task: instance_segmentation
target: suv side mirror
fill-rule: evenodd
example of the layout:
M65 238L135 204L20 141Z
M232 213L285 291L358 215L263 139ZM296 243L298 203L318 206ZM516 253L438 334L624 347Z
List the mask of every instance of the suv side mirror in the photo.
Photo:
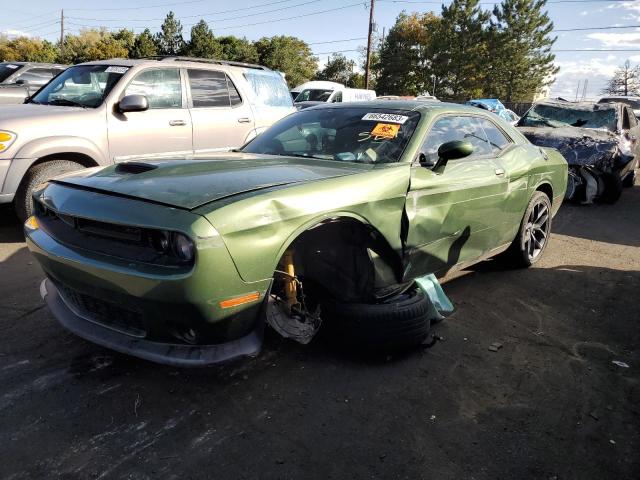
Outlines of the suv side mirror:
M473 145L469 142L465 140L457 140L443 143L438 149L438 161L434 167L435 171L445 166L449 160L453 160L466 157L473 153Z
M135 94L131 95L128 95L121 99L117 106L118 111L122 113L132 112L136 112L145 111L149 109L148 99L144 95Z

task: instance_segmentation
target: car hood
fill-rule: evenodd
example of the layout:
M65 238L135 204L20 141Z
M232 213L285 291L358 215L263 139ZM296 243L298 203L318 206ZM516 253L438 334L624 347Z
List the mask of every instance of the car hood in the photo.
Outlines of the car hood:
M0 106L0 122L4 125L11 125L11 120L20 120L37 118L46 121L48 117L53 119L62 115L67 115L73 112L80 112L89 110L81 107L76 107L53 105L41 105L28 103L30 104L4 105Z
M518 127L518 129L529 141L538 146L555 148L560 151L570 165L593 165L597 166L604 162L609 163L616 152L620 139L618 135L610 131L571 127L556 128L550 127Z
M202 159L148 160L141 162L125 162L110 167L83 170L55 178L53 182L84 189L143 200L189 210L197 208L207 203L242 194L256 194L260 191L313 181L353 174L369 170L372 166L323 160L263 155L252 155L240 153L231 153Z

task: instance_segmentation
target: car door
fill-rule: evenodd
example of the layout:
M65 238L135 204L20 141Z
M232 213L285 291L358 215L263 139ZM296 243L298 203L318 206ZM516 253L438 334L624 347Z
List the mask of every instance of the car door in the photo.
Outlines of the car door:
M628 146L631 153L634 157L633 168L638 168L640 157L640 127L633 111L629 106L623 106L623 114L622 131L625 141L628 142Z
M409 278L426 273L443 271L457 264L477 259L487 252L499 246L500 240L498 232L502 219L504 196L507 187L505 173L496 160L494 152L476 116L447 114L436 118L425 137L420 154L424 164L435 163L439 146L452 140L467 140L474 146L474 152L468 157L449 161L445 167L437 172L416 162L411 169L411 181L406 204L405 277Z
M193 154L191 121L182 84L180 68L150 68L137 73L126 87L120 98L130 95L137 94L146 96L149 104L148 111L121 113L115 109L107 113L107 123L110 155L115 162L164 155L181 156Z
M232 80L225 72L207 69L188 69L187 73L190 92L190 113L193 125L193 146L196 153L212 151L228 150L242 146L250 133L255 127L253 114L247 100L242 97Z

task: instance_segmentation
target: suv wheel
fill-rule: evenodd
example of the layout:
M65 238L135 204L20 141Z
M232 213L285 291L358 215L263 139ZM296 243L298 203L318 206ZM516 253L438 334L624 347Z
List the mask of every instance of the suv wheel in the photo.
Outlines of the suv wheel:
M52 160L34 166L29 169L25 175L16 193L14 201L14 205L16 213L19 219L24 222L28 217L32 215L33 205L32 193L34 188L38 185L56 176L69 172L83 168L81 164L75 162L64 160Z

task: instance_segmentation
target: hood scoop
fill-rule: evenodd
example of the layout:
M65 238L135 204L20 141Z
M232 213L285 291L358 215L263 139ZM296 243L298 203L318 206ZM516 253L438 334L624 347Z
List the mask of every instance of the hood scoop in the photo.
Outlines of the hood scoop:
M115 173L133 174L137 174L147 172L156 169L157 165L140 162L124 162L118 164L115 169Z

